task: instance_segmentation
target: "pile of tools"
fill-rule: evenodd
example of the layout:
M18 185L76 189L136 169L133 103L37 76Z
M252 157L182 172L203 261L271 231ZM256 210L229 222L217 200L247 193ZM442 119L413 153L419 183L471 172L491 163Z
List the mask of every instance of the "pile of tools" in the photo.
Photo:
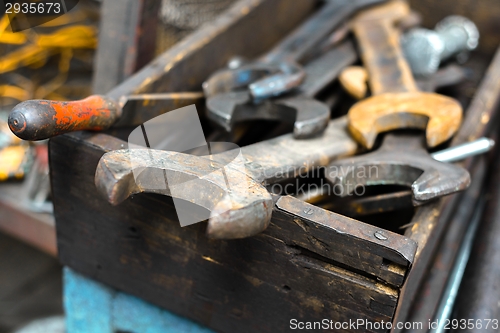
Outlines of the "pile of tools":
M144 136L128 148L106 152L99 161L95 174L96 189L114 206L139 193L156 193L191 202L209 211L207 233L208 237L222 240L247 238L264 232L284 212L307 233L313 224L326 240L351 239L333 253L317 243L302 246L332 260L341 267L363 272L397 291L399 297L414 300L436 244L436 239L429 236L434 227L444 231L445 225L437 226L441 211L450 214L459 197L443 202L439 198L464 190L482 180L473 169L471 159L465 164L453 163L490 150L495 143L481 136L490 133L480 125L473 101L464 122L462 104L456 98L434 92L445 87L453 87L468 79L468 70L460 65L478 44L479 34L475 24L465 18L456 16L447 17L432 30L418 28L419 18L404 1L360 0L327 1L312 15L267 53L254 60L234 55L225 68L216 71L204 81L201 92L186 92L105 96L95 95L81 101L65 102L34 100L24 102L15 107L9 117L10 130L25 140L40 140L77 130L104 130L117 126L139 126ZM202 122L208 141L231 141L243 147L218 153L193 152L192 147L177 150L165 143L167 134L155 139L147 132L157 115L204 100L202 108L206 117ZM392 319L398 297L386 309L370 309ZM398 308L397 318L407 318L411 302ZM495 110L491 105L487 114L493 116ZM341 214L364 221L351 220ZM178 187L189 181L189 186Z
M436 161L426 150L444 144L456 133L462 123L462 106L452 98L431 92L442 86L457 84L465 78L464 69L452 64L438 71L439 61L455 55L463 55L477 46L478 32L473 23L462 17L450 17L439 23L435 31L415 28L408 31L403 37L404 54L400 47L400 24L407 29L416 23L407 3L395 1L357 13L364 9L383 2L379 0L329 1L273 49L253 62L236 57L223 69L210 76L203 85L207 117L230 133L238 123L261 119L293 123L293 138L288 135L242 148L246 168L229 190L224 178L211 179L211 171L225 167L226 154L199 158L168 151L115 151L105 155L99 164L96 175L96 186L115 205L134 193L159 191L140 184L140 179L130 176L138 168L144 169L140 178L151 177L150 169L199 177L212 183L178 193L182 199L194 202L212 211L208 226L208 236L224 239L249 237L264 230L270 223L273 199L264 186L298 176L298 172L306 173L317 167L325 167L324 176L333 185L341 185L339 192L343 197L352 196L357 186L398 185L411 188L411 193L397 193L384 197L384 201L398 200L420 205L432 200L467 188L471 182L467 170L449 163L459 159ZM42 139L71 130L86 129L105 129L127 114L128 105L142 98L133 96L119 102L95 95L79 102L27 101L17 106L10 115L9 124L13 132L25 139ZM330 120L332 104L315 98L326 91L339 75L344 89L360 100L367 94L367 80L371 96L351 106L347 115ZM481 154L492 146L491 141L484 140L474 145L456 148L454 153L468 158L471 147ZM380 147L371 153L348 159L337 159L367 150L373 150L379 133L385 133ZM352 66L359 58L348 31L353 31L364 67ZM183 93L182 104L194 103L200 96L194 93ZM227 195L207 200L214 186ZM188 160L197 164L193 170L186 166ZM425 137L418 132L401 129L419 129L425 131ZM357 210L366 211L362 203L357 202ZM169 97L159 95L162 106ZM317 195L326 196L324 185ZM306 193L309 202L314 200L312 193ZM148 148L156 148L155 142L148 142ZM397 204L391 209L401 209L404 204ZM381 201L377 210L382 211L384 206ZM226 173L234 172L229 165ZM167 188L162 193L171 194ZM228 210L229 214L219 214Z

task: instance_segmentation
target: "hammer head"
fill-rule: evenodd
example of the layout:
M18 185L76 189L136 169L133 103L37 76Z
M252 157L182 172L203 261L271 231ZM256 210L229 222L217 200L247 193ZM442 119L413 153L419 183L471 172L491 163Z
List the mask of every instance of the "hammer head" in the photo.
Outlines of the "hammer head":
M96 186L100 193L104 195L111 204L117 205L133 194L140 193L157 193L188 201L207 209L210 213L208 221L207 233L209 237L221 239L229 239L249 237L266 229L270 221L273 205L272 198L266 189L247 175L244 171L230 164L223 164L207 158L180 153L150 149L134 149L130 150L117 150L104 154L97 167L95 178Z
M372 148L379 133L387 131L405 128L413 128L426 130L426 139L428 147L434 147L448 140L458 129L462 120L462 109L460 104L452 98L433 93L419 92L399 92L397 93L386 93L368 98L355 104L348 112L349 129L354 138L368 149Z
M385 136L382 146L377 151L355 157L337 161L329 166L326 172L327 179L331 182L342 186L341 196L352 195L355 191L359 194L358 186L383 185L402 185L411 187L413 195L413 202L415 206L432 199L460 191L470 186L470 175L466 170L455 165L437 161L430 156L424 148L425 144L421 135L408 133L390 133Z
M330 116L330 111L327 105L308 97L302 96L266 100L259 103L254 103L247 91L219 94L207 99L208 114L209 118L221 125L229 132L233 124L241 121L257 119L280 120L288 122L294 122L294 137L298 139L303 138L308 138L322 132L328 124Z

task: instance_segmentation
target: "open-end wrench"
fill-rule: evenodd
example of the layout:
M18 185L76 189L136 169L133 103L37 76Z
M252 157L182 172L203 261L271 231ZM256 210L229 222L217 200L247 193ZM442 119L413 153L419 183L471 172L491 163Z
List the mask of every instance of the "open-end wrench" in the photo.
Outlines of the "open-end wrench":
M224 125L225 129L229 131L233 124L243 120L260 119L281 120L294 122L293 134L295 138L307 138L321 132L327 126L330 116L330 108L322 102L317 101L313 97L335 79L342 69L356 61L357 57L354 47L350 41L346 41L340 45L322 55L310 63L306 65L305 70L307 74L306 79L296 92L279 98L265 100L259 103L253 103L247 91L236 91L218 94L207 100L210 118L220 124Z
M357 11L365 7L385 0L328 0L321 8L300 26L291 33L270 51L256 60L251 62L240 61L239 65L220 70L211 75L202 86L207 97L240 88L248 87L251 95L260 99L284 93L300 85L305 76L300 63L305 58L337 27Z
M426 129L426 141L428 146L433 147L448 140L456 131L460 125L462 117L462 110L460 104L451 98L433 93L427 93L418 91L410 69L403 56L400 48L398 31L394 28L394 22L409 10L405 2L395 1L364 12L354 19L354 31L360 46L363 62L368 71L370 85L373 96L355 104L348 112L349 130L356 140L369 149L373 147L377 135L381 132L407 128ZM350 195L358 185L377 185L394 184L411 186L414 204L417 205L429 200L465 189L470 183L470 176L466 170L457 166L435 161L427 152L424 140L420 135L408 133L387 133L380 149L374 152L336 162L331 165L326 177L333 182L342 184L344 189L342 195Z
M105 154L98 163L95 179L97 189L113 204L118 204L133 194L144 192L157 193L187 200L210 210L211 216L208 222L207 233L210 237L224 239L249 237L258 233L265 229L269 223L274 204L271 195L264 186L285 179L294 177L315 167L325 166L335 158L354 154L359 147L346 130L346 117L331 121L322 135L306 140L296 140L289 134L241 148L242 164L234 163L238 151L231 151L206 157L194 156L181 153L148 149L117 150ZM190 187L185 186L182 191L170 191L173 184L169 184L166 178L171 177L186 181L196 179L198 185ZM166 185L162 188L147 186L151 181Z
M333 203L327 203L321 207L352 217L367 215L407 208L412 205L412 193L409 189L401 191L358 198L347 202ZM448 148L431 154L432 158L440 162L449 163L458 162L470 157L488 152L494 147L495 142L488 138L484 137L477 140ZM297 198L310 203L314 203L319 202L328 197L330 193L329 184L311 191L302 193L296 196Z
M262 99L283 94L299 86L305 77L305 72L298 63L303 58L311 51L337 26L361 8L380 2L382 0L343 0L341 1L328 1L318 13L313 16L274 49L257 61L245 64L235 68L231 68L215 72L203 85L204 91L207 98L208 117L215 121L227 130L237 121L242 121L248 118L241 116L236 120L231 118L238 112L226 111L227 108L221 100L227 99L227 103L236 107L243 104L258 104ZM268 116L268 112L257 112L259 116L247 113L253 119L259 118L268 119L284 119L292 118L290 114ZM237 89L244 89L247 93L235 103L235 99L233 95L217 96L218 94L230 92ZM315 133L296 133L301 137L311 136L322 130L324 127L318 127ZM211 100L217 98L216 102ZM283 71L283 67L288 69Z
M198 92L182 92L178 93L167 93L132 95L124 96L118 100L102 95L93 95L82 100L74 101L29 100L21 103L14 107L9 116L8 123L12 132L21 139L34 141L47 139L54 136L70 132L82 130L104 130L114 126L136 126L160 114L189 105L199 103L203 98L203 94Z

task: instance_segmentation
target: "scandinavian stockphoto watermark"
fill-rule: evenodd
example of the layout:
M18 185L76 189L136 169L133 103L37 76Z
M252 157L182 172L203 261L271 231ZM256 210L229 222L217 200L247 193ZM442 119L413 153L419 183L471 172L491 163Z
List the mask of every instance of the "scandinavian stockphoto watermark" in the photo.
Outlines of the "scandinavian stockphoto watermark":
M146 122L132 131L128 139L128 147L131 151L135 149L154 149L175 152L168 161L158 161L150 154L151 162L130 158L135 182L150 192L166 194L172 197L181 226L185 226L206 220L231 209L229 206L225 211L218 206L216 214L212 208L226 196L230 196L237 192L239 196L252 189L251 184L246 184L244 175L255 175L255 170L246 170L253 165L247 163L244 153L237 144L229 142L207 142L195 104L162 114ZM324 195L345 196L352 195L362 196L365 192L365 186L358 180L378 177L378 169L374 166L370 167L360 166L341 166L319 167L311 171L304 166L291 169L287 165L283 165L283 170L274 166L271 176L264 167L260 171L265 179L274 179L273 183L266 188L274 194L299 196L319 190ZM326 174L332 179L343 179L342 183L331 183L325 180ZM162 165L158 168L144 168L145 165ZM183 154L196 155L187 160ZM235 172L243 177L231 177ZM316 182L309 182L309 178L315 178ZM285 184L279 180L289 180ZM217 183L214 179L222 180Z
M436 330L440 327L447 331L452 330L469 330L479 332L483 330L498 330L500 326L498 319L459 319L429 320L426 322L408 322L374 321L358 318L360 319L351 319L344 321L336 321L329 319L323 319L320 321L302 321L295 319L291 319L289 323L290 329L300 331L320 330L337 331L344 330L364 332L369 331L388 331L392 329L419 330Z

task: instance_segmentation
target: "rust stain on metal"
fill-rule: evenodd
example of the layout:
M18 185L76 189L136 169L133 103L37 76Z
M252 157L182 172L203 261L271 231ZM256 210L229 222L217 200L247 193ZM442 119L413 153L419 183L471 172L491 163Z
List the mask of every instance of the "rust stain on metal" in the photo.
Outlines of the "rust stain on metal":
M455 99L434 93L418 92L397 92L393 93L386 93L366 99L357 103L348 112L349 130L356 140L369 149L373 147L378 133L403 128L411 128L426 129L426 135L427 143L430 147L434 147L450 139L460 126L462 119L462 107Z
M18 137L28 140L39 140L47 138L72 131L85 130L99 130L106 129L112 126L121 115L121 110L116 102L109 98L98 95L94 95L82 100L69 102L42 100L28 100L17 105L11 112L9 116L9 127Z

